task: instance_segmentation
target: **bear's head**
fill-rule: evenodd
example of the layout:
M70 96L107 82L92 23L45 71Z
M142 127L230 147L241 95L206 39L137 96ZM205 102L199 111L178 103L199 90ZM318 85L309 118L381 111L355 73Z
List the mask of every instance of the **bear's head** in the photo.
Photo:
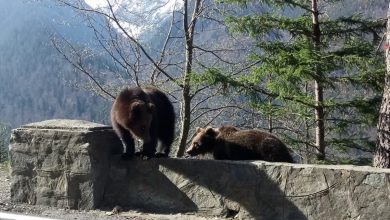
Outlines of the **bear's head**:
M214 148L216 143L216 139L219 133L218 129L215 129L211 127L206 127L208 128L197 128L196 133L197 131L196 135L192 140L192 142L190 146L185 152L191 156L195 156L201 154L205 154L213 151Z
M129 107L128 123L127 125L133 135L140 139L144 142L146 142L150 141L151 136L150 135L150 129L153 118L155 106L154 104L141 101L136 101L132 102Z

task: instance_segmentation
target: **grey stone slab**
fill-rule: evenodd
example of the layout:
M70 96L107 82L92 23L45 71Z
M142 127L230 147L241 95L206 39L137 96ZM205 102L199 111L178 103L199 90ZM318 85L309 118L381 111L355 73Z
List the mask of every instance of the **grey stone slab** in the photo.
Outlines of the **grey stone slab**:
M83 121L69 120L51 120L38 123L34 123L12 131L10 143L11 179L11 200L18 202L46 205L62 208L83 209L87 209L96 208L102 200L103 196L105 183L109 169L109 157L115 149L113 147L121 148L121 144L114 132L106 126L99 125L93 123L89 124ZM95 125L96 127L105 129L95 129ZM69 130L65 126L70 126Z
M90 130L88 131L97 130L104 130L109 129L112 127L105 125L91 122L82 120L59 119L51 119L53 120L49 120L38 122L36 122L28 124L21 126L22 130L23 128L30 129L47 129L66 130Z

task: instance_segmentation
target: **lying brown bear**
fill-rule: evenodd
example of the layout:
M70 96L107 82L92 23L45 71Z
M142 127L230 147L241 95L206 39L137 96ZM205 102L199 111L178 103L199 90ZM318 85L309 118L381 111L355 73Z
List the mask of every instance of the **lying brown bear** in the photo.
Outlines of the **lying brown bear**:
M198 128L196 136L193 138L191 146L185 151L191 156L195 156L201 154L212 153L214 158L218 160L261 160L273 162L288 162L293 163L293 159L284 143L272 134L257 130L240 130L232 126L224 126L219 128L213 128L209 127L205 128Z
M137 87L122 90L113 104L111 111L111 120L113 128L121 140L125 148L123 156L124 159L131 157L135 153L134 139L138 139L143 141L143 146L139 154L146 157L167 157L170 151L170 147L174 138L175 118L175 114L173 106L165 94L157 89L152 87L147 87L143 88ZM159 140L160 140L163 152L155 152Z

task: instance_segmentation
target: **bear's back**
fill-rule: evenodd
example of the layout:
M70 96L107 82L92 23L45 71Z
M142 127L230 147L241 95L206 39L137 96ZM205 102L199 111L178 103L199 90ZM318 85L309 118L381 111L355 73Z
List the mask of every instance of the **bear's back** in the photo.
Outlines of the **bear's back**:
M157 109L156 114L157 112L157 117L162 125L166 125L165 130L170 130L174 129L175 117L175 113L174 108L172 104L166 95L161 91L153 87L144 87L143 90L150 98L155 105Z
M288 151L288 149L282 141L275 136L267 132L262 131L258 130L237 130L237 131L222 135L220 137L219 143L217 147L219 152L224 151L226 155L227 159L238 160L262 160L276 162L293 162L292 158Z
M119 93L114 102L111 111L111 116L112 120L119 121L125 124L129 114L130 108L129 109L130 104L134 102L135 100L139 100L145 102L150 102L150 100L144 91L139 87L136 87L132 88L128 88L124 89Z

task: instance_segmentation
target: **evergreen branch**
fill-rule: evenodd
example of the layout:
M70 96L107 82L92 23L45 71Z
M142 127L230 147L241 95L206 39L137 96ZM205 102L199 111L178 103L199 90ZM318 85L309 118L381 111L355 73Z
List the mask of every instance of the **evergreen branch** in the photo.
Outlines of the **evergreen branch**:
M363 122L363 120L354 119L356 120L351 119L337 118L326 118L325 121L338 123L349 124L357 124L355 125L362 124Z
M312 108L316 108L316 105L313 104L305 101L293 96L283 95L279 93L271 92L261 88L252 83L240 81L238 80L232 79L231 76L227 76L221 73L219 69L213 68L209 68L204 74L200 74L196 76L192 76L198 78L194 78L194 82L206 82L210 84L211 85L215 85L220 84L224 85L228 84L232 86L232 87L241 88L245 90L260 93L267 96L274 98L285 99L285 100L294 101L304 105Z
M360 37L362 33L369 33L373 35L374 43L380 40L379 33L385 28L386 24L383 20L379 20L369 21L361 18L360 16L353 15L348 17L342 17L335 20L322 21L321 25L323 26L322 34L325 36L338 36L346 34L355 34Z
M304 101L292 96L281 95L280 93L271 92L264 90L266 89L259 88L259 87L255 85L247 84L235 81L233 84L235 84L235 85L250 91L254 91L273 98L283 99L285 100L294 101L296 102L312 108L317 108L317 106L311 103L307 102Z
M287 31L291 34L295 36L304 35L311 38L312 33L310 19L308 16L304 16L296 18L292 18L278 15L274 15L268 13L263 15L255 15L239 17L228 17L226 21L231 27L234 32L243 32L247 33L251 36L263 36L269 34L273 34L278 35L277 30L281 31Z
M312 11L311 6L310 8L307 4L301 3L299 3L303 1L297 0L259 0L257 1L261 4L265 4L271 7L275 7L276 6L281 8L286 7L295 8L299 8L311 13ZM218 3L238 3L244 6L248 4L246 3L252 0L219 0Z
M370 137L357 138L353 138L350 137L346 138L341 138L343 139L337 138L333 138L327 141L329 145L336 145L342 147L346 147L355 149L360 150L364 152L372 153L374 150L375 145L371 142L373 141L369 141ZM360 144L356 143L356 141L362 142L363 140L368 147L365 147Z

